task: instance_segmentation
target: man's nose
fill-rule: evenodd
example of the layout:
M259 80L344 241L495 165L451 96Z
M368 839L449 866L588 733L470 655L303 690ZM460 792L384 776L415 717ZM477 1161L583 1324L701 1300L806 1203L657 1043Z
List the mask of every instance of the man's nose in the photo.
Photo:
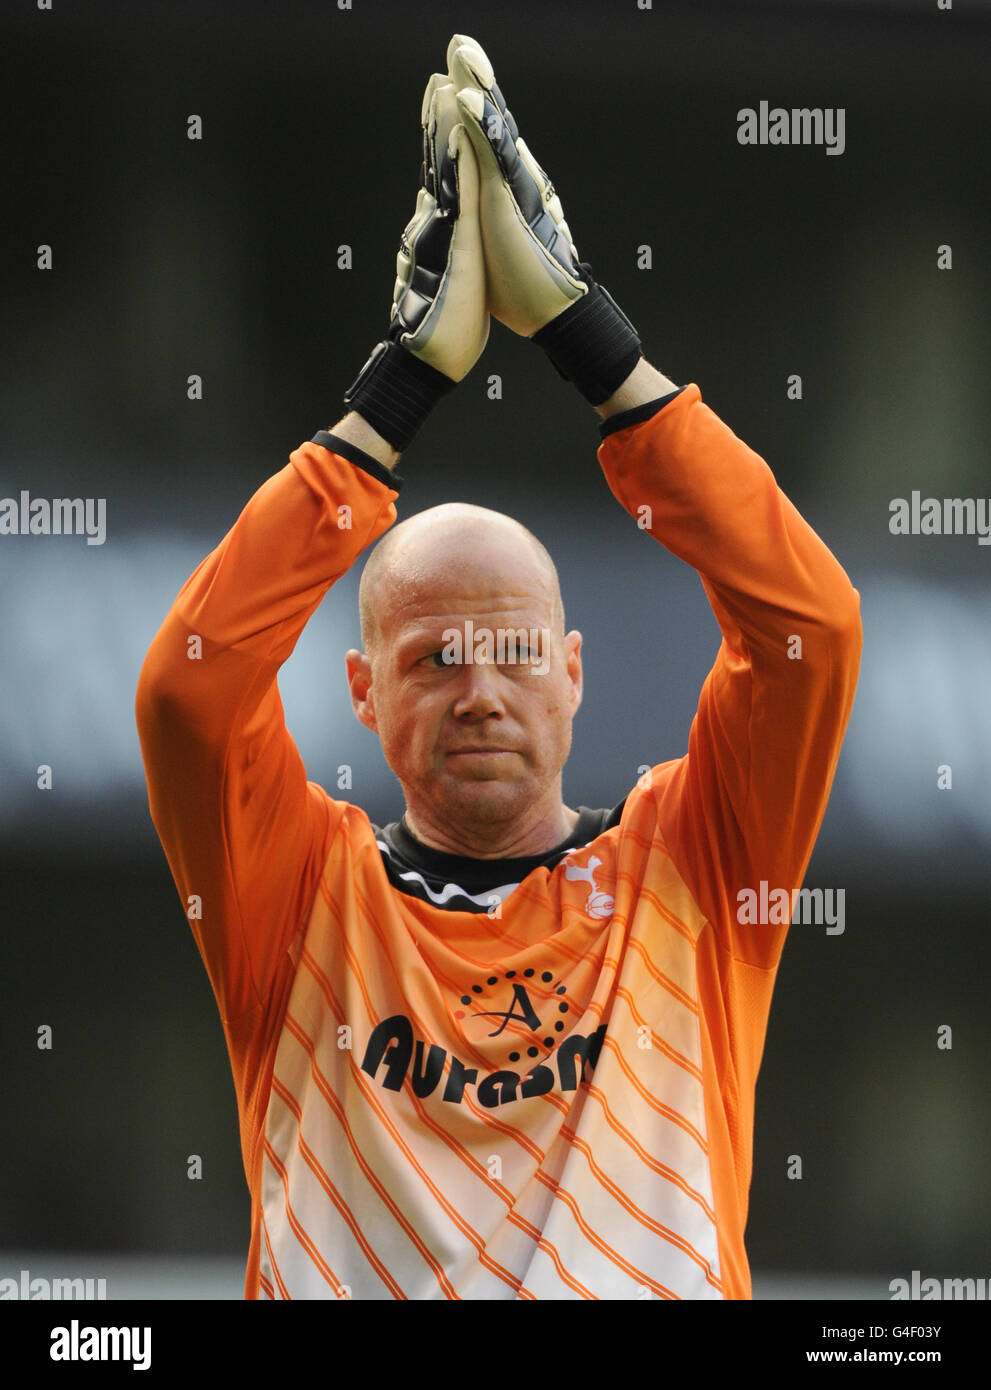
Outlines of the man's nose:
M504 713L504 705L500 689L500 678L498 667L490 662L473 660L462 664L461 671L460 687L454 708L454 715Z

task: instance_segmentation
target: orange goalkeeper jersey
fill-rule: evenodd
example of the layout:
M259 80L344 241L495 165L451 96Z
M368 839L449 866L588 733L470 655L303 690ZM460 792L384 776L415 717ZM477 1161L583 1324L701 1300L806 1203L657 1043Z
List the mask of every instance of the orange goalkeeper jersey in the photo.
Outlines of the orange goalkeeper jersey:
M552 852L527 859L475 861L419 846L402 823L375 828L363 811L310 782L285 724L276 675L327 589L394 520L399 478L330 434L300 446L250 500L234 527L185 584L151 647L136 702L152 814L220 1008L235 1081L252 1218L246 1297L392 1299L744 1299L752 1293L744 1245L756 1080L785 925L738 922L740 891L799 887L819 829L855 691L861 641L858 594L836 560L780 490L766 464L712 413L695 385L603 424L599 460L615 497L647 532L698 571L723 635L682 757L656 764L610 813L582 809L574 834Z

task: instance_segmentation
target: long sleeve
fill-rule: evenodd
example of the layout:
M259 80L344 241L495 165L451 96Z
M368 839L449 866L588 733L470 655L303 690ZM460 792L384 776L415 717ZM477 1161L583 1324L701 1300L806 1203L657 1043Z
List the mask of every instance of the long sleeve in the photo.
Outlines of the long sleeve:
M686 758L654 770L659 828L695 897L734 958L767 968L777 962L787 925L738 923L738 891L797 887L801 883L821 823L855 692L862 638L858 594L839 563L777 485L769 467L703 403L698 386L690 385L649 419L607 435L598 453L612 492L633 517L648 519L650 535L697 570L723 635L718 655L702 689Z
M217 998L236 1069L239 1058L249 1073L278 1024L292 970L287 951L306 919L330 838L344 808L307 780L301 757L285 726L276 676L330 585L351 566L358 554L394 522L397 489L321 445L308 442L291 454L289 464L256 491L232 529L185 583L149 650L138 684L136 711L153 819Z
M766 879L789 886L800 881L822 817L854 690L860 635L857 595L835 560L778 489L768 467L711 414L694 386L658 409L616 422L598 454L617 499L667 547L697 569L724 635L682 758L659 764L627 796L621 818L549 865L538 866L504 899L498 932L485 917L406 892L392 881L368 816L309 784L283 723L275 676L325 589L394 518L392 489L321 449L307 445L251 502L234 530L188 582L150 653L137 699L153 811L182 899L203 892L203 921L191 921L220 1001L237 1086L253 1224L245 1290L249 1297L334 1297L342 1285L361 1298L631 1298L748 1298L751 1290L744 1243L756 1080L783 926L743 927L736 919L736 892ZM529 1010L505 1013L507 1029L490 1026L520 996ZM351 529L339 529L339 507L351 507ZM202 659L186 653L192 636L202 641ZM484 1157L496 1152L502 1165L497 1179Z
M657 846L645 865L646 879L664 878L664 864L673 864L700 911L702 924L694 948L698 1041L704 1079L703 1100L715 1210L719 1213L719 1258L726 1297L749 1298L751 1287L744 1241L752 1167L755 1094L777 968L792 914L767 912L767 921L740 921L741 891L791 891L801 885L823 816L855 692L862 640L858 593L835 558L778 487L768 466L714 415L693 384L651 416L611 432L600 447L599 459L616 498L639 522L649 518L651 536L697 570L723 636L717 655L702 689L685 756L653 767L648 792L631 792L624 814L630 830ZM645 815L645 796L653 802L653 815Z

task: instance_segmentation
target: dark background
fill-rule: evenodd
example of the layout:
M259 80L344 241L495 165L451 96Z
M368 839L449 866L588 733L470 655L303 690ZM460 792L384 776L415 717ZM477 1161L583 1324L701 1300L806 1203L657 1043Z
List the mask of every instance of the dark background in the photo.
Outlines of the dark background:
M559 190L579 250L639 327L648 357L678 382L696 381L716 412L771 464L780 484L838 557L861 594L866 644L857 701L807 885L846 890L846 932L796 924L783 955L759 1086L749 1246L758 1292L821 1278L881 1299L895 1277L988 1275L988 876L991 788L989 550L974 536L891 536L888 503L896 496L988 496L988 6L983 3L660 3L640 12L633 0L478 4L239 0L225 4L55 0L52 12L9 5L1 22L10 115L4 164L0 495L105 497L109 538L0 536L0 852L3 858L3 1149L0 1275L28 1250L244 1257L249 1222L233 1091L217 1012L148 812L132 705L141 660L177 589L290 450L341 415L340 398L387 325L398 238L417 197L420 94L455 31L484 44L523 134ZM612 499L595 461L598 419L531 346L495 324L483 361L432 417L402 461L401 517L453 498L510 511L539 534L558 562L569 624L584 632L587 690L564 783L568 804L614 805L644 765L679 756L719 635L696 575L642 534ZM314 779L333 789L339 763L354 767L353 798L381 823L401 813L398 785L348 704L342 653L358 641L355 570L330 593L283 674L287 719ZM846 108L846 149L740 146L736 111L760 104ZM186 400L189 374L203 375L204 400ZM40 243L53 246L54 269L34 268ZM354 269L336 269L339 244L353 246ZM503 400L486 399L489 373L502 375ZM52 765L53 790L36 789L38 765ZM204 139L185 138L189 114L202 116ZM802 375L803 400L786 399L789 374ZM203 1156L203 1180L187 1180L189 1154ZM952 766L953 790L937 790L938 765ZM54 1028L53 1050L36 1048L39 1025ZM939 245L952 246L953 270L936 269ZM652 246L653 269L636 268L640 245ZM952 1051L935 1046L942 1024L952 1026ZM785 1175L792 1154L804 1160L800 1182Z

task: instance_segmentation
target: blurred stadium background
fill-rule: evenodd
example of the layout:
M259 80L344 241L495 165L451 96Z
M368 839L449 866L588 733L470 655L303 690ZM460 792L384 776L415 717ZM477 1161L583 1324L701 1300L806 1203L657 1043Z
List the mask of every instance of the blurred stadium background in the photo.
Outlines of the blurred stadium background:
M218 1016L148 811L132 706L142 656L180 585L294 446L337 418L341 395L386 327L398 237L416 201L421 90L457 30L485 44L524 134L559 190L580 251L639 327L649 356L678 382L696 381L715 410L770 463L782 487L837 555L861 593L866 645L857 701L807 885L846 890L846 932L796 925L781 964L758 1093L749 1245L757 1298L887 1298L897 1276L984 1277L991 1224L984 1157L991 1139L988 906L991 835L991 552L974 537L890 536L892 497L988 495L988 5L922 3L606 3L400 4L395 0L207 4L92 0L87 6L8 10L0 23L13 74L2 267L4 363L0 400L0 495L105 497L109 538L0 538L0 730L4 1112L0 1275L108 1277L110 1297L240 1298L249 1226L233 1092ZM504 509L530 525L557 558L569 623L584 631L587 691L564 784L569 805L614 805L644 764L679 756L719 635L696 576L639 532L613 500L596 465L597 420L529 347L496 325L484 361L430 421L401 464L400 516L455 498ZM353 766L353 798L381 823L400 814L399 787L348 703L342 652L358 642L355 571L340 581L309 626L281 682L288 722L313 779L333 788L340 763ZM759 103L846 109L846 149L740 147L736 112ZM54 270L34 269L38 244L53 245ZM204 400L185 399L189 374L203 375ZM335 268L340 243L354 247L354 270ZM186 140L189 114L203 117L203 141ZM953 270L936 270L938 245L952 245ZM490 372L502 375L503 400L486 399ZM38 765L52 765L53 790L36 789ZM937 1050L936 1028L952 1025L953 1050ZM953 790L937 790L938 765L952 766ZM39 1025L54 1028L53 1050L37 1050ZM790 374L802 375L803 400L786 399ZM202 1156L203 1179L187 1179L187 1155ZM802 1181L786 1177L791 1154L803 1156Z

